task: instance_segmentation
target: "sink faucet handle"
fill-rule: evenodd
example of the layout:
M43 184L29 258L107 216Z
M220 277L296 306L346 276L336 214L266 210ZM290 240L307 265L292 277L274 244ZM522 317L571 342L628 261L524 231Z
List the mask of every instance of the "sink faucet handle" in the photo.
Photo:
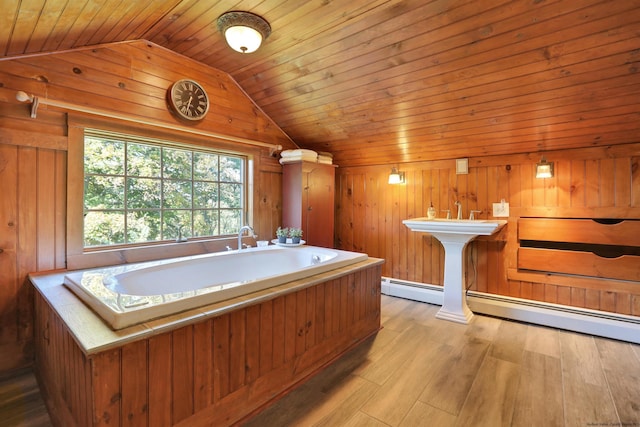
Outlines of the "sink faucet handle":
M483 211L479 210L472 210L470 211L470 215L469 219L471 220L475 220L475 215L473 214L477 213L481 213Z
M451 219L451 210L449 209L445 209L447 210L443 210L441 211L446 212L446 219Z

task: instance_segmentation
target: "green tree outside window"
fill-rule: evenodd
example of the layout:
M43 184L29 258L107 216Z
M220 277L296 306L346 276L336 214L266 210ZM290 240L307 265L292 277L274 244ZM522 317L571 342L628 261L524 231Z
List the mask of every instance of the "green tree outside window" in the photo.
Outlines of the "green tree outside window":
M88 131L85 136L84 151L84 247L94 247L127 244L138 244L175 239L181 233L183 237L204 237L234 234L241 225L245 212L246 184L246 161L244 157L195 149L175 148L171 144L161 145L155 141L147 143L138 139L102 134L97 131Z

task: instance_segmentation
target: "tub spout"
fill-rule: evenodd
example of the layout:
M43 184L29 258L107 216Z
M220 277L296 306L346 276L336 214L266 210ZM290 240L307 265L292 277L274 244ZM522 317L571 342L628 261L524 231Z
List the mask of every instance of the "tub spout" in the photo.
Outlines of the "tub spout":
M242 250L242 237L243 233L245 230L249 231L249 236L252 237L256 237L254 231L252 227L248 225L245 225L239 229L238 236L238 251Z
M180 243L181 242L187 242L187 238L185 237L183 237L183 231L184 225L180 225L178 228L178 235L176 239L176 242Z

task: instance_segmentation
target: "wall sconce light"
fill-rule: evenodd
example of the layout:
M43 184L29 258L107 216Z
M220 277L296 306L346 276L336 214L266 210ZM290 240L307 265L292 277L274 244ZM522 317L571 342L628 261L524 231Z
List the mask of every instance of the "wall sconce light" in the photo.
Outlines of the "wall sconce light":
M547 162L543 155L540 162L536 164L536 178L552 178L554 175L554 167L553 162Z
M388 183L391 184L400 184L405 182L405 174L404 172L400 172L396 169L398 168L393 167L388 179Z
M248 12L236 11L223 13L217 20L217 28L224 36L230 47L240 53L251 53L256 51L260 46L263 40L267 38L271 32L271 28L268 22L259 16Z

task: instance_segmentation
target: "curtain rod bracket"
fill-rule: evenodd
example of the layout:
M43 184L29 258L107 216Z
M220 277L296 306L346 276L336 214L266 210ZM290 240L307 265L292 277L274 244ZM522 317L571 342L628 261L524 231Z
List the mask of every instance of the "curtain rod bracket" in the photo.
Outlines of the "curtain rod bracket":
M37 117L37 111L39 104L39 98L35 96L33 96L33 98L31 106L30 116L33 120L34 119Z
M23 91L18 91L16 94L16 99L21 102L31 102L30 117L35 119L37 116L37 110L39 105L39 101L38 97L33 95L29 95Z

